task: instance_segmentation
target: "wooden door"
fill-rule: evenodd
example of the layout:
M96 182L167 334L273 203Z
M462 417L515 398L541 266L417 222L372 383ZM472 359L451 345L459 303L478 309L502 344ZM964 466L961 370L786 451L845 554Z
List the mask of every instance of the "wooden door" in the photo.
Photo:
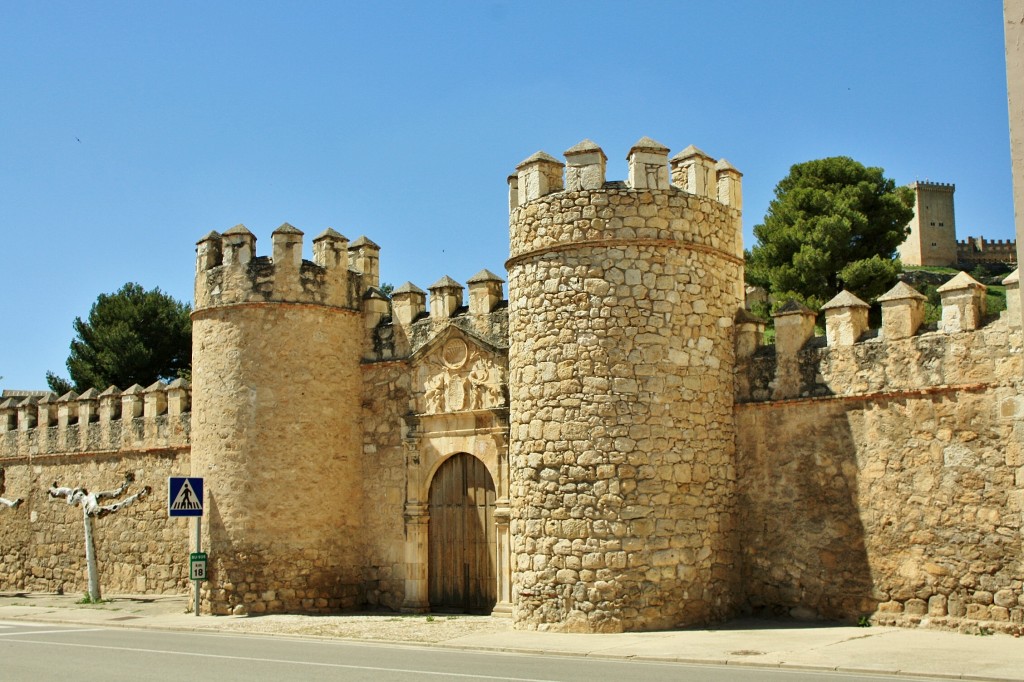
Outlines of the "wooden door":
M460 453L445 461L434 476L429 492L429 545L428 568L430 605L433 610L490 613L496 602L496 545L494 519L495 486L483 462L467 453Z

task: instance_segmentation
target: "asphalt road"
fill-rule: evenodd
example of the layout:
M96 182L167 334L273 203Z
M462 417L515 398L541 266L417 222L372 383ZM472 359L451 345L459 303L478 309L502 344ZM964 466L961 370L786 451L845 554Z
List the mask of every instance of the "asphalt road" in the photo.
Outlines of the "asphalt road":
M706 666L531 654L486 653L410 646L279 637L65 626L0 620L0 679L11 682L50 680L121 680L214 681L218 682L268 680L277 682L329 680L421 682L474 680L521 682L591 682L602 680L657 682L670 681L735 682L774 681L840 682L894 680L905 678L729 666Z

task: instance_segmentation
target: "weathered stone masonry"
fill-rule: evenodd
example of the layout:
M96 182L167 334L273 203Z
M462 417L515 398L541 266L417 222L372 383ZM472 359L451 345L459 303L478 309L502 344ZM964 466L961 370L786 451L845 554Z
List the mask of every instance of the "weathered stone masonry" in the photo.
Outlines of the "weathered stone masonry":
M735 455L732 422L732 318L739 305L736 283L740 281L739 212L701 193L689 193L669 183L667 149L644 138L630 152L630 186L604 183L604 153L589 141L570 149L570 188L560 189L561 164L540 153L522 163L512 183L511 256L509 260L513 614L518 624L590 631L660 627L724 618L732 611L737 564L734 503ZM714 176L714 162L693 147L673 161L676 176L685 183L686 173ZM541 192L539 178L547 178L549 194Z
M315 263L302 262L302 233L286 224L273 233L273 259L256 258L254 236L240 225L221 235L211 234L199 243L193 333L194 412L192 472L205 478L211 509L204 529L212 566L206 587L214 613L237 609L252 612L351 608L363 602L362 556L363 466L358 416L361 384L358 349L364 335L358 287L350 287L347 239L329 230L314 241Z
M256 238L242 226L205 236L197 245L193 382L0 401L0 462L6 474L4 497L26 499L18 509L0 508L0 589L78 591L86 587L80 515L45 495L50 482L114 488L128 472L154 492L140 504L95 524L102 582L108 592L179 592L187 589L188 523L165 518L166 476L193 473L208 481L203 543L212 560L202 608L213 613L323 612L369 604L415 612L468 604L511 615L517 628L590 632L650 629L714 621L749 612L903 623L1024 629L1024 410L1021 324L1016 273L1007 278L1009 310L996 320L984 314L984 287L962 273L940 288L944 316L936 329L921 330L922 297L901 284L882 297L882 329L868 330L867 306L845 291L825 306L826 336L813 338L814 314L793 304L778 311L774 346L761 346L764 323L742 311L741 174L691 146L669 160L667 148L645 137L630 150L627 182L606 181L604 151L587 140L565 152L565 164L541 152L524 161L510 179L509 293L506 302L500 278L484 269L464 286L444 276L426 291L405 282L387 298L379 287L379 247L364 237L351 242L331 229L313 240L313 261L302 260L302 233L286 223L273 233L271 256L257 256Z
M82 511L49 497L47 490L54 481L71 486L83 485L93 489L116 489L128 473L134 473L137 486L150 485L157 493L147 496L124 512L95 521L93 531L103 589L116 594L180 592L187 588L188 538L185 520L166 518L166 477L189 474L190 468L190 420L188 383L178 379L169 386L159 382L145 389L136 385L122 392L112 387L100 393L91 390L84 393L0 401L0 464L4 469L5 497L25 499L17 509L3 508L0 520L0 589L72 593L84 592L86 579Z
M748 608L773 612L849 619L853 613L874 614L879 622L957 624L965 619L991 621L1005 628L1019 628L1024 619L1022 532L1024 528L1024 473L1021 383L1021 331L1016 306L975 332L984 288L963 274L942 289L945 323L942 330L919 332L920 316L911 313L922 297L898 285L883 309L882 337L865 338L866 324L845 335L839 332L864 305L847 294L845 305L828 320L835 343L825 346L782 338L773 352L753 352L743 370L748 383L738 392L737 423L741 507L744 511L743 574ZM781 317L808 316L800 311L784 311ZM780 347L795 348L790 359L781 355ZM1014 298L1016 281L1009 282L1008 299ZM789 395L778 395L779 386L789 386ZM774 392L778 400L757 400Z

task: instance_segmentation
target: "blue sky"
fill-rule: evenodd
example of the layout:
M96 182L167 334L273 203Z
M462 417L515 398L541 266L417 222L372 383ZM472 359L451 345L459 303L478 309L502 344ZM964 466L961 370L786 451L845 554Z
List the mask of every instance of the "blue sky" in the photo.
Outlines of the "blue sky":
M0 388L44 388L47 369L63 374L75 315L85 317L96 296L132 280L191 302L195 240L242 222L258 236L257 251L268 256L271 231L286 220L306 232L306 244L328 226L353 239L364 233L381 246L381 279L397 285L408 280L425 289L446 273L462 283L483 267L502 275L507 254L507 174L539 148L557 156L586 136L602 146L609 158L608 179L624 179L626 152L644 134L677 151L692 143L743 171L746 245L789 165L838 154L881 167L900 184L919 179L956 183L957 233L1011 239L1013 227L1001 2L924 0L647 2L296 2L0 2L0 176L5 294L0 300Z

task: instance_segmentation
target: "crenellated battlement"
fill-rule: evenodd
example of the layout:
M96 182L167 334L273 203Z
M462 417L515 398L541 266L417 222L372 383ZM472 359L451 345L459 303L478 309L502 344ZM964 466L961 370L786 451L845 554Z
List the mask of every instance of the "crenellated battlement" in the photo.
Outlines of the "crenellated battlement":
M774 351L759 348L766 323L747 314L737 321L736 346L740 370L737 374L737 402L755 402L833 396L857 396L882 392L928 391L965 385L994 384L1016 379L1020 372L1020 344L1015 342L1021 325L1017 270L1003 281L1007 289L1007 309L996 319L986 319L986 287L962 271L939 288L943 314L935 329L923 329L925 297L902 281L878 299L883 311L880 329L868 328L868 304L845 290L825 304L825 337L814 337L815 312L792 302L774 314L776 333ZM1016 344L1009 355L1006 351L1011 344Z
M1016 240L1012 239L986 240L983 236L975 237L969 237L965 240L956 240L957 263L962 267L985 264L1012 264L1017 262Z
M486 269L461 283L446 275L422 288L406 281L388 297L379 285L380 248L364 236L352 241L330 228L311 241L312 260L303 260L303 232L287 223L274 230L263 256L246 226L210 233L197 242L191 380L72 393L6 392L0 396L0 493L23 503L0 514L0 588L51 591L81 589L80 525L45 493L54 479L104 486L131 472L151 486L181 473L202 476L213 517L199 541L210 558L200 608L211 613L329 612L376 605L418 612L466 606L511 615L517 628L585 632L662 629L756 614L966 626L985 622L1019 634L1024 620L1022 585L1024 358L1018 272L1005 279L1008 309L997 318L986 314L986 286L961 272L940 287L941 321L925 326L926 298L903 282L879 298L882 325L874 330L868 304L843 290L817 314L791 301L775 313L775 345L764 345L765 322L744 310L741 173L692 145L677 153L645 136L628 149L626 180L607 181L605 151L588 139L566 150L561 160L541 151L520 163L508 182L510 254L506 282ZM186 526L169 519L156 493L132 512L97 525L96 538L113 586L124 593L187 590ZM951 183L918 183L918 252L944 265L956 257ZM985 257L1006 252L1012 242L966 241ZM331 504L310 504L306 493L329 489Z
M951 193L955 191L955 183L932 182L927 180L925 181L917 181L910 183L909 187L918 187L942 191L947 191Z
M191 407L191 387L185 379L178 379L168 384L159 381L145 388L136 384L122 391L112 386L101 392L91 389L80 395L72 391L61 396L48 392L41 395L7 396L0 402L0 455L2 459L73 453L78 454L180 448L189 446Z
M742 210L741 173L725 159L716 160L691 144L669 160L667 147L645 136L634 144L627 155L628 177L626 183L606 181L605 173L607 157L601 147L589 139L585 139L564 152L565 163L540 150L516 166L517 173L508 177L510 191L510 211L549 194L566 191L614 189L641 190L667 190L674 188L693 195L711 199L736 210Z
M544 152L537 152L518 165L516 174L509 177L510 236L510 258L506 266L575 244L672 244L684 248L717 254L738 265L743 261L741 174L727 160L712 157L691 144L669 160L669 148L645 136L633 145L627 156L629 178L623 182L607 182L605 175L606 154L593 141L585 140L565 151L565 164Z
M272 246L271 256L256 256L256 236L243 225L236 225L223 233L211 232L197 242L195 294L196 309L243 303L270 302L309 303L361 310L363 297L368 290L379 286L379 246L364 236L350 243L346 237L329 228L313 240L313 261L303 260L303 232L286 222L271 234Z
M983 237L969 237L965 240L957 240L958 246L971 246L980 250L996 249L1007 250L1015 249L1016 245L1016 240L1006 239L987 240Z
M504 279L484 268L468 280L466 287L446 275L429 287L429 294L411 282L404 283L392 292L390 317L386 317L387 307L383 307L375 322L366 314L367 324L373 323L373 336L365 359L369 361L388 360L408 357L439 333L442 328L452 325L479 336L497 347L507 347L507 303L503 294ZM468 286L468 303L463 293Z

